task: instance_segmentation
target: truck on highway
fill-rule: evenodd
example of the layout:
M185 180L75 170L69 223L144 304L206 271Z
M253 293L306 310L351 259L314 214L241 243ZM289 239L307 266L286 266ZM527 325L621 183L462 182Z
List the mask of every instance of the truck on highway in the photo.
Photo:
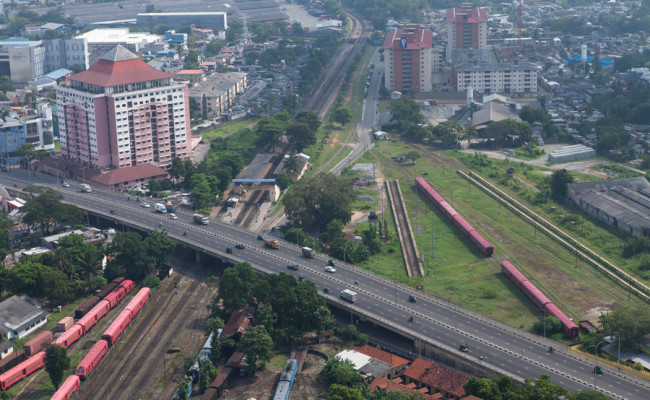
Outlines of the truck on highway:
M82 184L81 187L81 191L87 193L91 193L92 191L90 185L86 184Z
M309 247L302 247L302 256L306 258L310 258L310 259L315 257L315 253L313 249Z
M279 241L278 240L270 239L263 239L263 242L265 246L273 249L279 249L280 247Z
M208 217L202 214L195 214L194 213L193 218L196 223L200 223L204 225L206 225L210 222L209 221Z
M357 299L357 293L348 289L343 289L345 290L341 291L340 296L342 299L351 303L355 303Z
M167 211L167 210L164 204L160 203L156 203L154 206L155 211L161 213L166 213Z
M167 212L173 213L176 212L176 207L173 203L169 202L165 204L165 205Z

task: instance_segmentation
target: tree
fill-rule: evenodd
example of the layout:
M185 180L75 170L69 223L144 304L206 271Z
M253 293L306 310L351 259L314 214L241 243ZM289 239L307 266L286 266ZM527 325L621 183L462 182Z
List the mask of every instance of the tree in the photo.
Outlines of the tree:
M207 389L212 381L216 378L217 374L217 370L213 364L210 360L202 357L199 361L200 380L199 383L199 389L202 393Z
M355 388L337 384L334 384L329 387L328 394L328 400L365 400L360 390Z
M291 177L288 173L283 172L275 176L275 181L276 185L281 189L279 190L285 190L293 183L293 179Z
M87 287L90 287L91 280L94 275L99 267L101 261L100 256L95 248L91 246L85 246L76 257L76 263L82 272L86 279Z
M63 380L64 373L70 366L70 358L68 357L66 348L55 344L51 344L46 348L45 364L45 368L55 388L58 389Z
M533 326L533 331L538 334L544 334L548 336L561 332L562 325L558 318L551 316L546 316L540 321L536 322Z
M415 151L409 151L405 156L405 157L407 160L411 160L414 166L417 159L421 158L421 154L419 152Z
M185 58L184 69L194 69L198 68L199 64L199 59L198 52L195 50L189 50Z
M501 400L502 398L501 393L497 384L494 380L471 377L463 386L466 395L472 395L480 398L484 400Z
M554 198L558 200L562 200L566 197L568 184L574 182L573 177L570 172L565 169L554 171L551 178L551 193Z
M190 396L190 385L191 379L188 375L183 375L177 379L178 389L178 394L180 399L183 400L188 400Z
M586 391L579 391L575 396L575 400L611 400L611 397L608 396L599 391L595 390L588 390Z
M286 128L286 123L280 119L274 118L265 118L258 122L255 128L255 132L258 137L258 144L263 147L266 146L271 146L274 151L274 145L276 145L280 142L282 134Z
M172 162L168 172L174 179L178 179L183 176L184 176L185 172L185 166L183 162L180 158L176 157L172 158Z
M45 295L43 284L42 274L50 268L40 263L32 261L28 259L21 262L7 271L6 278L6 288L13 293L25 293L32 297L41 297Z
M620 333L621 337L621 346L625 348L632 349L638 348L641 340L646 334L650 333L650 308L641 306L625 306L610 313L606 319L604 319L603 330L604 334L612 335L616 332Z
M190 189L191 191L190 195L190 199L194 202L195 207L198 209L208 208L213 202L214 194L211 188L206 175L198 173L193 175L191 179Z
M316 132L320 126L321 122L316 113L312 111L302 110L296 114L294 120L297 122L301 122L307 124L313 132Z
M206 330L211 333L211 332L215 332L219 330L219 329L223 329L225 325L224 320L216 316L207 319L206 324ZM216 336L215 334L213 341L216 341Z
M273 352L274 344L270 336L263 326L255 326L247 328L245 335L241 338L238 346L238 350L246 355L247 361L249 365L249 372L254 375L257 368L258 362L264 363L271 359Z
M40 224L42 232L49 232L51 228L59 222L64 222L77 223L82 221L83 215L80 209L75 206L61 203L62 195L52 189L48 189L29 201L23 207L22 211L27 214L23 219L24 222L30 225Z
M165 232L152 231L144 240L143 243L146 249L148 255L154 259L154 264L155 268L160 268L169 255L173 253L177 245L177 241L169 237L169 235Z
M247 303L252 296L252 291L253 287L257 281L258 277L252 267L249 263L239 263L234 266L225 270L222 277L219 282L219 288L218 292L223 300L224 313L230 314L239 307Z
M422 123L425 120L420 112L420 106L412 100L405 98L401 98L396 100L395 100L390 103L391 119L392 122L396 122L401 130L406 122L414 124Z
M286 129L286 134L289 142L295 145L298 152L302 151L307 147L317 142L315 133L306 123L300 122L295 122Z
M333 112L332 116L332 120L335 122L339 123L342 127L344 129L346 124L350 122L352 119L352 112L350 108L348 107L339 107Z
M273 310L272 305L265 303L258 307L256 315L256 322L260 325L264 326L268 333L272 336L274 335L274 327L277 322L278 318L277 314Z
M1 77L0 75L0 91L4 93L13 91L13 89L10 76L6 75L2 75Z
M330 221L334 219L347 223L351 217L351 207L354 197L351 183L348 179L330 174L319 174L311 178L302 180L293 185L293 190L285 195L284 204L289 220L296 225L325 228Z
M149 254L141 236L137 233L133 232L128 232L118 235L108 247L108 253L113 255L113 260L109 261L109 266L114 265L121 266L124 270L127 278L139 282L148 274L153 272L156 265L156 258ZM111 276L106 276L109 279L115 278ZM111 271L108 267L106 272Z
M352 386L354 384L362 381L362 377L356 370L351 360L343 360L336 356L329 359L326 363L322 371L323 376L331 383L348 386Z
M343 230L346 226L340 220L332 219L327 225L326 231L321 235L321 240L327 244L331 243L340 238L343 238L344 234Z
M40 273L40 278L42 281L44 295L50 299L60 304L64 304L74 299L74 293L70 286L67 276L63 272L49 268Z
M153 274L149 274L143 279L142 284L143 287L147 287L151 289L154 289L158 287L160 283L160 279L155 275Z

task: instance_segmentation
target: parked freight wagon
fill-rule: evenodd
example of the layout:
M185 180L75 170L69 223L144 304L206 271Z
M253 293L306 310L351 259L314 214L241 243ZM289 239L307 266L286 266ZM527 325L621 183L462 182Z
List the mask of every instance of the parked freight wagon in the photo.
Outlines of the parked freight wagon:
M31 356L43 350L43 346L51 343L53 336L51 331L45 331L38 335L34 338L26 343L23 347L24 352L27 356Z

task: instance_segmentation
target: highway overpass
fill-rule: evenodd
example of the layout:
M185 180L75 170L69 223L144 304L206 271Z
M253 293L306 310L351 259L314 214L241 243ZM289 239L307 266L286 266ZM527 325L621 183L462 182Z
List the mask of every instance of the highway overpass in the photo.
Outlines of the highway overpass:
M0 183L10 188L17 184L21 187L36 183L50 186L63 193L65 202L76 205L89 213L97 215L135 229L146 230L163 229L176 239L201 253L235 261L247 261L259 270L272 273L284 272L313 281L321 293L330 302L347 309L364 319L400 333L414 341L413 352L444 362L463 370L483 376L490 376L489 370L522 378L535 378L542 374L549 374L553 382L574 391L596 388L615 398L635 400L650 400L650 386L648 382L604 366L604 375L593 375L594 361L561 349L549 354L548 346L561 347L557 344L478 315L432 296L424 295L409 287L391 282L337 261L336 273L326 273L327 258L322 256L312 259L302 258L298 246L285 243L277 250L266 249L255 233L213 222L207 225L193 224L191 213L180 210L176 212L179 220L171 220L168 215L156 213L152 208L144 208L132 197L130 201L122 194L95 190L91 193L82 193L79 186L74 184L68 188L61 188L54 177L38 174L29 178L26 169L0 173ZM353 305L337 300L338 293L347 288L359 293L358 301ZM456 350L461 343L467 343L471 349L467 354ZM298 272L287 269L287 264L300 264ZM408 303L409 295L417 295L417 303ZM234 248L237 243L245 244L244 250ZM329 288L332 294L323 294L323 288ZM234 250L232 254L225 253L228 246ZM410 315L415 319L408 323ZM116 210L113 216L109 210Z

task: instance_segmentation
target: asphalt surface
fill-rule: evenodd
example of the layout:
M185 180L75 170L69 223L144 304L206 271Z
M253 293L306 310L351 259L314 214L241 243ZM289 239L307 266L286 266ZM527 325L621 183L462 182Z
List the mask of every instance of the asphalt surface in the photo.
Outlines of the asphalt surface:
M64 194L64 201L96 213L102 213L109 219L121 221L147 229L163 229L176 239L210 251L224 252L227 247L233 248L233 254L227 254L236 261L246 261L263 270L276 273L283 272L313 281L322 295L335 301L341 290L348 288L358 293L358 300L353 306L371 317L401 327L407 332L424 336L431 341L456 350L460 344L467 343L470 349L465 355L476 360L482 355L482 362L501 369L521 378L535 378L543 374L549 374L553 383L559 384L573 391L596 388L615 398L635 400L650 400L650 383L603 366L604 375L593 375L594 361L586 361L556 345L557 350L553 353L548 352L549 343L540 338L477 315L431 296L424 296L405 286L393 283L336 261L336 273L326 273L327 258L306 259L301 257L298 247L283 242L279 250L267 250L255 234L211 221L209 225L194 224L190 213L180 210L176 212L179 220L171 221L168 215L156 213L152 208L144 208L136 201L121 194L95 190L91 193L82 193L77 183L68 188L60 187L55 177L39 174L29 178L26 169L0 173L0 183L10 187L17 183L21 188L31 183L49 184ZM297 271L287 270L287 264L298 264L301 268ZM412 294L417 296L417 303L409 303L408 298ZM233 247L240 242L247 247L241 251ZM322 293L324 288L330 288L331 294ZM409 315L414 317L414 322L408 322ZM113 216L109 210L116 210Z

